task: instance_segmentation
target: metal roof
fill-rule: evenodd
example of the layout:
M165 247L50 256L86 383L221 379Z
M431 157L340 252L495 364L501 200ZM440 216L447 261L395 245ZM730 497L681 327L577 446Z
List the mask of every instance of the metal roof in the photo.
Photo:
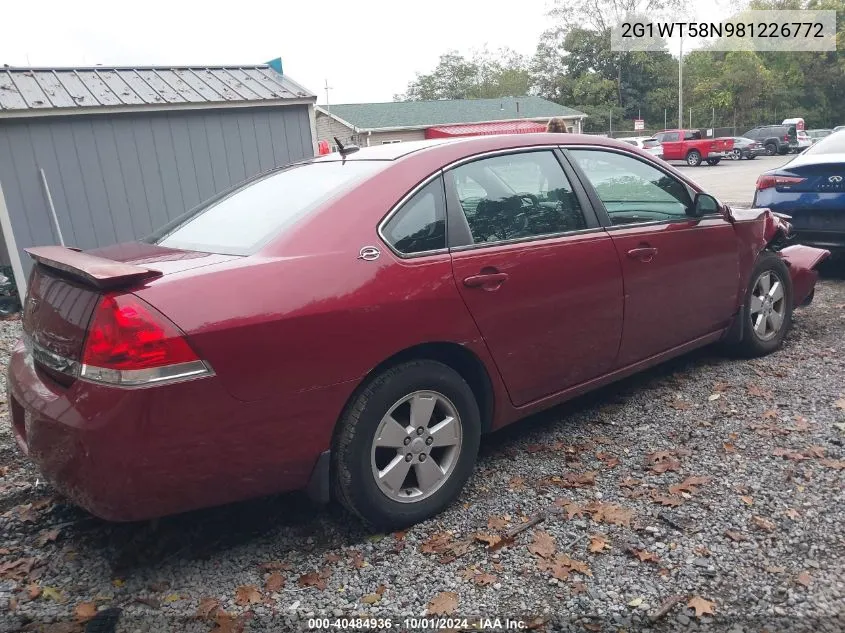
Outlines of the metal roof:
M584 113L536 96L523 96L492 99L473 99L393 102L352 104L335 104L320 106L321 110L348 123L359 130L393 129L400 128L419 128L455 124L472 124L493 121L511 121L521 119L546 119L554 117L587 117Z
M132 111L136 110L217 107L229 105L279 105L292 101L316 100L316 96L291 79L263 64L250 66L180 67L122 67L42 68L0 67L0 117L37 116L52 114L79 114L103 111Z

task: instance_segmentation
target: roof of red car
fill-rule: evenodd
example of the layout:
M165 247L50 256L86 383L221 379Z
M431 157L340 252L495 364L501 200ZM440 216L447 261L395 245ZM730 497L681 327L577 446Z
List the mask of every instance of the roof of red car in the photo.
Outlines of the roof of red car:
M471 155L482 152L519 147L573 144L619 147L631 147L623 142L605 137L591 135L552 133L487 135L474 137L446 138L394 143L361 148L346 156L345 160L395 160L420 152L435 152L453 155L458 154ZM337 152L314 159L318 162L344 160L340 154Z

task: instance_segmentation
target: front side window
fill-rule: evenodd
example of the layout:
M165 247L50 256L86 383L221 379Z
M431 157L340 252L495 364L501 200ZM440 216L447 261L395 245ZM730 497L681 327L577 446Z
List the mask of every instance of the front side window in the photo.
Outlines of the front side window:
M446 248L446 235L445 202L442 178L438 177L422 188L407 201L386 224L383 230L385 240L400 253L409 255Z
M342 193L382 169L387 163L379 161L327 161L296 165L256 177L202 204L171 222L143 241L175 249L238 255L247 255L330 199Z
M466 218L474 243L484 243L563 233L587 228L585 217L564 171L551 151L536 151L498 156L479 160L459 166L452 171L452 178L460 205Z
M568 152L583 171L604 205L613 225L619 225L686 218L692 205L688 190L683 183L641 160L617 153L598 150L583 150L573 149Z
M662 141L665 142L676 142L680 140L680 134L677 132L670 132L664 134Z

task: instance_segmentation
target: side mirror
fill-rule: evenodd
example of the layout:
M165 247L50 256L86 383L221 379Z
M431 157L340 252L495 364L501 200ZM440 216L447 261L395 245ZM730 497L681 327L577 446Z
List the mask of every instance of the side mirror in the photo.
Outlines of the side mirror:
M699 192L695 196L692 216L699 218L707 215L711 215L720 213L721 207L718 201L712 196L708 194Z

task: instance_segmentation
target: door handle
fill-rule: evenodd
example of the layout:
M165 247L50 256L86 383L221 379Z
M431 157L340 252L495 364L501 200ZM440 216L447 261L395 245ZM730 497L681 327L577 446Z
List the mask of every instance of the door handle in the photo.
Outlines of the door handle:
M643 262L647 263L653 260L659 249L652 247L647 247L643 246L626 251L628 256L634 259L638 259Z
M489 286L497 287L508 279L508 274L501 272L492 272L490 273L483 273L465 278L463 281L464 285L471 288Z

